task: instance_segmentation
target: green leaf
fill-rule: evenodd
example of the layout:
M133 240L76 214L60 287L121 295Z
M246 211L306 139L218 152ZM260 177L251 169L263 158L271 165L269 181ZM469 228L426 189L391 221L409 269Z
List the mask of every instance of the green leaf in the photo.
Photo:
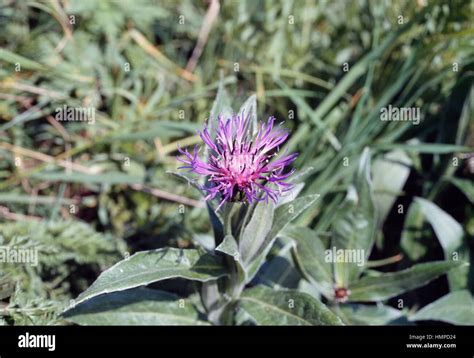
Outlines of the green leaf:
M462 290L450 293L424 307L409 318L411 321L432 320L441 321L458 325L474 325L474 302L473 298L468 290Z
M244 291L239 302L244 310L249 314L257 324L262 325L342 325L342 321L322 303L314 298L307 294L292 290L284 291L276 291L264 286L258 286Z
M172 294L162 291L143 288L133 289L99 296L77 305L66 311L63 315L66 320L80 325L206 325L207 323L199 318L199 313L193 304Z
M229 256L233 261L237 270L238 278L239 282L235 284L242 284L246 282L247 278L246 270L245 269L241 262L239 250L238 245L234 237L230 235L226 235L223 240L221 244L214 250L221 252Z
M378 227L382 227L383 224L395 201L403 187L409 175L410 171L409 165L411 164L411 159L401 150L395 150L388 153L382 158L378 159L374 162L372 170L373 177L374 202L378 215Z
M284 196L280 197L277 203L277 207L281 206L294 200L295 200L303 189L305 185L305 183L301 182L299 183L295 183L294 185Z
M337 250L356 250L361 252L366 263L370 254L375 238L376 221L372 190L372 185L370 177L370 152L368 148L365 148L360 158L358 167L353 182L353 186L349 188L348 194L345 202L339 212L338 216L332 225L333 233L332 246ZM336 262L334 265L334 272L337 285L341 287L347 287L358 278L359 274L365 267L358 262Z
M446 259L451 259L454 252L458 251L458 257L463 249L463 228L455 219L443 210L433 203L425 199L417 197L412 205L417 207L415 208L410 207L410 211L415 210L416 219L418 220L418 227L421 227L424 218L430 223L443 250ZM449 273L448 277L451 289L457 289L465 286L465 278L468 273L466 267L462 267ZM405 235L402 239L402 246L408 252L412 249L422 245L421 243L413 242L417 239L416 232ZM423 247L421 249L423 253L427 250ZM409 254L413 257L414 253Z
M266 237L272 228L273 220L275 209L275 204L270 201L268 202L261 202L257 203L250 219L250 220L243 230L239 242L240 256L245 267L248 267L252 260L258 253L262 245L264 245Z
M295 266L292 258L295 247L295 242L291 239L279 236L273 246L271 257L259 271L256 281L274 289L297 289L301 279L301 274Z
M127 259L121 261L102 273L89 289L84 292L77 298L76 302L79 303L101 294L129 289L135 287L147 285L154 282L172 278L182 278L195 281L205 282L214 280L226 274L225 270L218 257L208 254L203 254L199 251L194 249L187 249L166 248L155 250L138 252Z
M221 296L218 285L217 281L211 281L202 283L200 298L203 306L207 313L208 320L214 324L219 324L220 309L222 305L220 304L221 300Z
M294 256L296 264L301 271L304 277L313 284L327 297L332 297L333 283L332 267L330 263L325 261L325 246L313 230L305 227L289 227L282 232L281 236L290 238L296 242L296 252Z
M462 244L463 231L462 226L447 213L431 202L422 198L415 198L415 202L419 205L428 222L431 224L442 247L446 256L445 258L449 259L452 252L458 248Z
M299 197L276 208L272 227L266 238L264 246L268 246L282 231L285 227L298 217L302 212L315 203L320 196L319 194L312 194L300 197ZM260 253L267 249L264 247L260 249Z
M234 318L234 324L237 326L255 326L258 324L257 323L250 314L241 307L238 307L238 308L235 313Z
M196 246L204 248L207 251L211 251L215 249L215 240L214 236L210 234L200 233L196 233L194 234L193 235L193 242L194 240Z
M410 268L397 272L382 274L376 277L370 276L365 276L351 286L349 298L350 301L379 301L387 299L424 285L446 273L450 270L461 265L461 262L447 261L438 261L415 265Z
M229 256L237 260L239 259L239 251L237 243L234 237L230 235L226 235L228 236L225 236L222 242L215 250L224 253Z
M304 182L310 175L314 173L315 169L314 167L311 166L300 169L295 173L287 180L289 183L296 184L303 183L304 185Z
M262 245L260 246L249 267L247 267L248 279L251 280L256 274L263 263L275 240L285 227L300 215L305 209L314 204L320 195L318 194L312 194L310 195L304 196L284 204L276 208L273 217L273 223L271 229L266 236Z
M377 304L378 305L350 304L345 304L334 307L334 311L346 324L355 325L387 325L402 318L404 315L402 311L389 306Z

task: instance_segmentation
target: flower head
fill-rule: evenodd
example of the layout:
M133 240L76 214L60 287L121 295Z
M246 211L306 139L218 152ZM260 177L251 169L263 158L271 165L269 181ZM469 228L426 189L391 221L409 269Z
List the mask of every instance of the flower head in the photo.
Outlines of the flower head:
M276 202L283 193L291 189L292 185L284 181L295 171L284 172L285 167L293 162L297 158L297 153L279 156L279 149L288 137L288 132L279 127L274 128L275 117L270 117L266 124L261 122L255 135L250 134L250 121L243 116L235 116L226 120L219 116L215 139L211 138L207 125L199 135L208 149L207 163L198 156L202 148L196 146L192 154L186 150L178 148L183 157L177 159L186 164L183 168L188 168L193 172L207 177L208 184L203 188L207 193L206 200L215 198L219 193L221 197L220 207L226 201L245 201L251 202L270 199Z

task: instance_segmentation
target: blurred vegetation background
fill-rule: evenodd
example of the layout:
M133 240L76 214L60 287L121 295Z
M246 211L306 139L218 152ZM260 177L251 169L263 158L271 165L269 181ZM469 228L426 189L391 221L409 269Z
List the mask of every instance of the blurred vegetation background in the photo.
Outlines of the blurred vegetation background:
M301 153L295 167L306 172L304 192L322 194L317 206L299 218L299 224L310 226L323 236L344 197L362 149L368 145L374 154L373 175L379 219L379 238L371 259L389 259L383 269L389 271L420 262L443 258L455 251L472 262L474 229L473 188L474 158L473 84L474 72L474 6L471 0L436 1L418 0L371 1L261 0L223 1L81 0L22 1L0 0L0 244L13 246L25 243L39 247L39 266L1 264L0 277L4 324L60 323L56 315L97 277L98 273L131 252L165 246L187 247L208 240L211 229L206 210L197 192L165 172L177 169L176 147L200 143L196 132L208 117L221 77L236 109L248 95L257 94L259 119L274 115L293 131L287 149ZM474 289L474 274L464 267L449 281L440 279L406 296L410 305L423 306L453 289ZM380 107L389 106L421 108L421 123L380 121ZM64 106L96 108L96 123L56 121L55 112ZM442 210L431 214L417 197L425 198ZM455 244L446 251L443 238Z

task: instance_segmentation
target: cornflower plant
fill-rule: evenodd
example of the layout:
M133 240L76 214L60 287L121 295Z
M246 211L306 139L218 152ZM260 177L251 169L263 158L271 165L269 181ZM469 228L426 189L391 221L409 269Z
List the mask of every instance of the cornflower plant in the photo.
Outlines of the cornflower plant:
M276 125L274 117L259 125L256 116L256 96L249 97L237 114L229 108L227 94L221 85L209 119L200 134L203 144L191 150L179 148L179 159L191 173L185 176L181 173L171 173L191 184L204 195L214 233L214 244L212 248L197 247L193 249L166 248L139 252L121 261L101 274L91 287L79 296L64 313L66 320L79 324L237 324L268 324L277 319L282 324L342 324L341 320L318 299L308 294L294 290L277 290L259 283L258 274L277 237L288 224L317 200L318 194L295 198L303 186L297 182L301 176L290 167L298 154L285 152L282 148L289 134L282 124ZM194 282L195 292L184 298L163 290L142 287L163 280L181 282L179 278ZM139 314L124 315L132 310L136 312L150 313L145 322Z
M73 302L63 315L65 319L76 324L219 325L336 325L371 322L363 320L361 311L368 316L379 315L388 322L406 318L405 311L382 305L384 301L425 284L454 268L460 268L464 263L449 260L416 265L400 272L384 273L372 270L386 261L368 262L376 234L376 214L372 196L372 185L370 175L370 152L367 147L361 154L345 200L328 226L329 234L315 231L307 227L290 225L303 211L316 203L319 196L316 192L298 196L304 189L303 179L312 169L296 171L291 167L298 154L281 151L289 134L272 116L266 123L257 121L255 96L250 97L235 114L231 109L229 98L221 84L209 118L200 135L203 144L190 148L177 148L182 172L169 172L199 190L205 200L213 230L213 243L199 244L190 249L166 248L135 253L103 272L95 282ZM337 252L342 251L346 253L360 253L358 262L337 259ZM185 292L182 297L168 291ZM378 302L376 306L360 302ZM328 259L327 252L336 254Z

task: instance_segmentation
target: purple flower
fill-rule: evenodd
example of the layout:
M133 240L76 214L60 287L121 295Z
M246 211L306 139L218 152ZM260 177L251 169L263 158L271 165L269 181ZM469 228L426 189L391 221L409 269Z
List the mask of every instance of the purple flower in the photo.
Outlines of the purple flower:
M288 137L288 132L280 128L274 128L275 117L270 117L266 124L261 121L256 135L252 136L249 129L250 121L242 115L225 120L219 117L215 140L212 139L206 126L199 134L204 143L208 148L208 158L207 162L199 158L201 148L196 145L192 154L186 150L178 148L183 157L177 159L187 165L179 168L188 168L193 172L207 177L208 183L203 189L207 192L206 200L210 200L220 194L221 200L218 209L225 201L246 201L251 202L272 199L275 203L283 193L291 189L292 185L284 181L293 174L294 170L284 173L284 169L296 159L297 153L282 156L278 156L279 148Z

